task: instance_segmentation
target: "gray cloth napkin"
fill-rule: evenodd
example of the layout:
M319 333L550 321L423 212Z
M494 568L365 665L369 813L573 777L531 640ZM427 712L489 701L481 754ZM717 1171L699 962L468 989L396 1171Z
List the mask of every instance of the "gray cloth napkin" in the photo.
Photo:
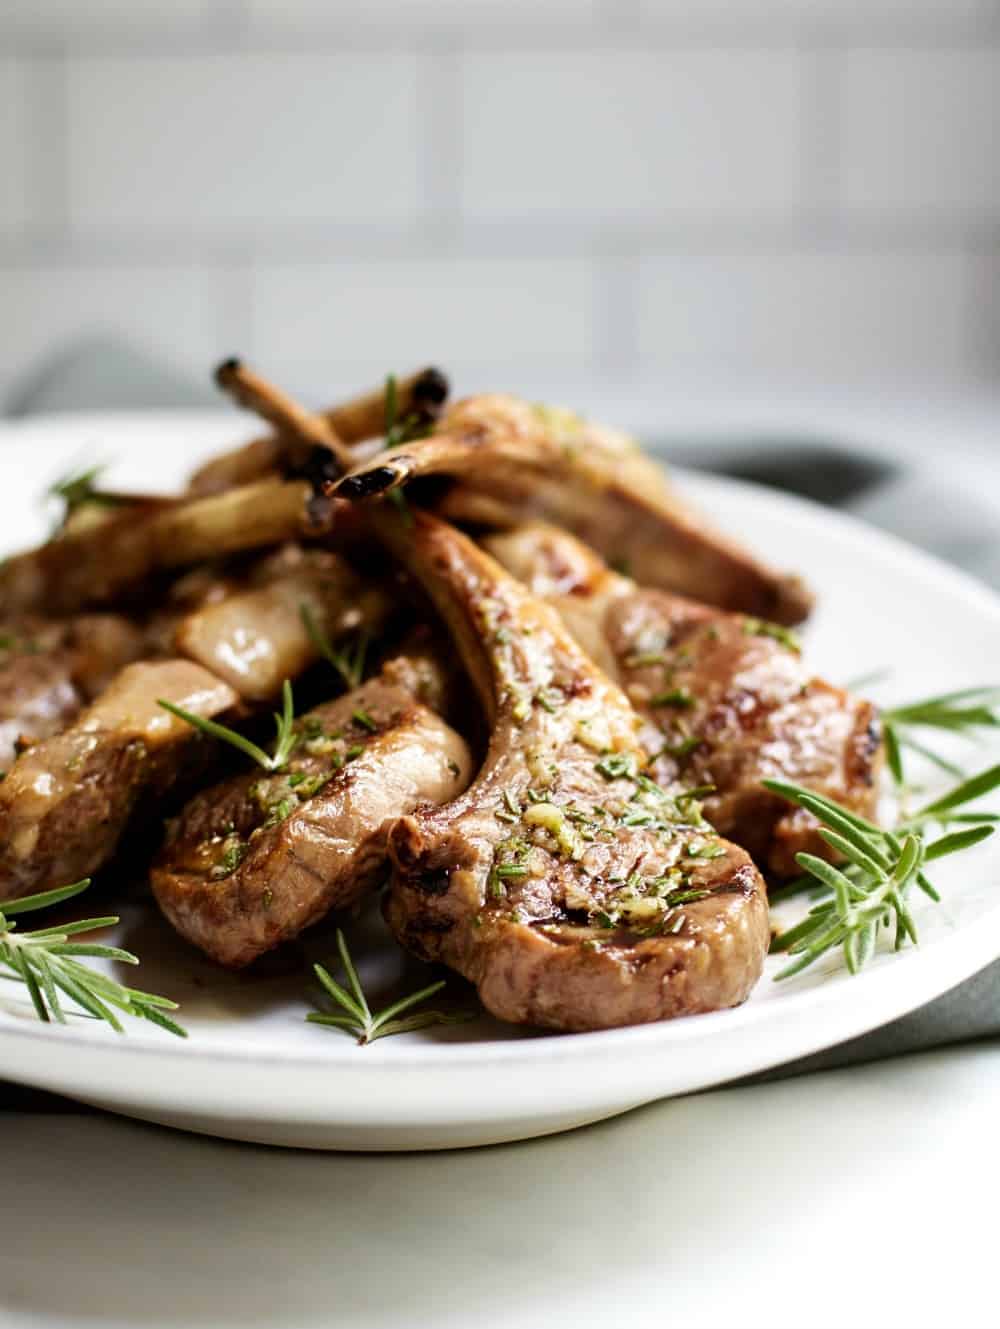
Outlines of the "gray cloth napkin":
M659 439L650 446L677 464L750 479L845 509L930 551L1000 588L1000 539L996 511L965 491L950 496L947 476L907 468L874 450L861 450L818 439L763 437L748 439ZM212 394L142 353L111 338L95 338L74 347L48 361L16 387L6 400L6 414L14 416L50 411L205 405ZM770 1079L851 1064L1000 1034L1000 964L999 960L937 1000L866 1035L751 1078ZM58 1097L0 1082L0 1111L90 1111Z

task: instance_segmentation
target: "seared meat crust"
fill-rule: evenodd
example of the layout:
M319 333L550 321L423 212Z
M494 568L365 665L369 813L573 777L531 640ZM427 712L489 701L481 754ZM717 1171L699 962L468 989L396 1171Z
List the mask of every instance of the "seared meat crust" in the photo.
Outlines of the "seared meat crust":
M64 620L23 619L10 624L0 635L0 769L7 769L13 761L20 742L31 743L61 731L76 716L86 701L98 695L122 666L142 655L143 635L136 626L117 614L88 614Z
M237 969L298 934L332 909L352 905L377 883L386 867L385 835L393 819L424 802L438 802L460 793L470 778L470 756L464 740L395 680L402 673L388 668L386 672L343 697L312 710L295 722L300 742L283 772L271 776L258 769L243 773L197 795L170 826L164 846L152 870L152 886L163 913L182 935L221 964Z
M383 508L372 516L378 533L427 590L445 620L482 697L494 731L485 764L471 788L445 807L419 809L394 825L388 841L394 869L385 915L399 942L426 960L442 960L476 983L485 1006L500 1018L569 1031L633 1024L734 1005L745 999L761 972L768 943L768 917L763 882L746 853L716 836L688 797L666 793L646 778L635 715L624 696L577 647L550 608L539 601L458 531L419 511L405 524Z
M173 660L128 665L96 702L84 711L66 731L36 744L18 758L0 785L0 900L47 889L91 875L112 858L126 829L185 775L201 770L212 747L197 732L156 705L161 696L199 715L211 717L231 708L238 699L229 687L189 661Z
M363 498L389 490L421 475L457 476L472 496L487 497L494 513L508 509L514 522L540 517L566 527L614 561L626 563L642 584L685 593L723 607L758 614L787 624L803 620L811 606L811 597L798 579L772 570L715 529L667 486L662 473L624 434L587 424L570 412L532 406L513 397L496 394L466 399L448 410L430 437L379 453L340 482L334 491L341 497Z
M776 877L798 875L795 853L804 851L832 858L832 851L819 836L816 819L761 788L765 778L801 783L871 819L875 818L881 745L877 710L873 705L810 675L792 638L767 622L719 611L662 591L639 589L633 582L610 571L596 555L562 530L538 524L486 540L486 546L507 568L556 607L573 635L620 683L645 721L641 739L653 757L652 772L660 783L716 787L704 803L704 814L720 833L746 848L758 863Z

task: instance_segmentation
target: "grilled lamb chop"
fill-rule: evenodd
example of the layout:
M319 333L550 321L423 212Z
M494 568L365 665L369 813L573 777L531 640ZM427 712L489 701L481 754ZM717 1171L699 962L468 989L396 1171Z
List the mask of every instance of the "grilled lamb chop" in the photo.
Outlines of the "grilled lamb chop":
M296 538L313 530L307 506L312 491L308 483L273 480L245 486L222 494L157 505L139 503L113 510L104 520L65 530L38 547L7 558L0 568L0 615L9 616L35 611L71 613L85 606L112 604L132 595L147 594L151 578L166 571Z
M418 510L408 523L381 505L371 519L379 535L433 598L481 695L493 730L486 763L466 794L438 809L422 807L397 821L388 838L394 869L385 915L400 943L424 959L445 962L474 982L486 1007L502 1019L564 1030L586 1030L633 1024L735 1005L745 999L761 972L768 943L768 912L763 880L746 854L710 829L691 796L669 794L648 780L636 734L638 719L625 698L569 637L556 615L457 530Z
M53 887L91 874L111 860L125 830L145 808L153 806L186 773L201 769L212 746L186 724L165 712L156 702L162 696L199 715L209 718L229 709L239 700L229 687L196 664L181 660L130 664L105 691L66 731L37 743L16 760L0 786L0 900Z
M808 615L812 599L798 579L774 571L715 530L667 487L659 468L642 456L633 442L615 431L587 424L570 413L531 405L508 396L488 395L460 401L444 415L432 436L378 454L331 488L336 495L356 499L381 494L423 475L459 476L467 498L488 498L487 512L509 512L508 524L538 517L566 527L614 561L625 561L642 584L687 594L721 607L757 614L779 622L796 623Z
M271 574L257 577L262 583L197 608L180 622L175 631L176 650L202 664L248 699L261 701L277 695L285 678L293 679L319 659L318 647L303 618L303 607L309 611L313 625L334 642L355 630L377 631L387 619L390 607L385 593L361 580L344 561L328 551L300 551L296 562L278 561Z
M292 938L334 908L350 906L377 883L385 869L385 832L394 819L419 805L451 799L465 788L472 770L466 742L401 684L408 671L387 666L383 673L347 695L314 709L296 721L299 744L281 773L244 772L196 796L173 823L152 873L152 887L162 910L177 931L220 963L233 968L245 966L268 950Z
M87 700L100 693L120 667L143 654L143 635L140 629L119 615L93 614L62 620L26 619L13 624L0 637L0 768L6 769L14 759L19 745L32 743L58 732L73 720Z
M594 552L560 529L535 524L485 540L485 546L507 569L556 608L573 636L621 685L645 721L641 741L656 756L650 769L660 783L715 787L703 805L706 818L723 835L747 849L758 863L776 877L798 875L795 853L803 851L832 858L812 816L764 790L762 780L773 777L803 784L872 820L876 812L880 742L876 707L810 675L790 634L761 620L725 613L661 591L644 589L611 571Z

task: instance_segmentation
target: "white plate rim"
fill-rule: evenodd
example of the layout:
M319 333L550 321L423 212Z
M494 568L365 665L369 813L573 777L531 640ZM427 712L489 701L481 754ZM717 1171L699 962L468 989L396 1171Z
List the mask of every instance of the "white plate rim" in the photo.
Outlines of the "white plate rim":
M746 1005L693 1018L627 1028L568 1035L543 1033L512 1041L417 1044L367 1048L364 1060L373 1069L437 1069L478 1071L497 1063L578 1060L615 1054L626 1056L649 1048L706 1039L722 1027L729 1032L782 1023L778 1007ZM983 910L976 923L980 936L970 937L969 927L960 927L924 951L917 947L896 956L890 964L868 970L849 981L869 994L872 1020L859 1019L858 1002L850 1002L849 1027L831 1039L827 1025L817 1022L817 1040L800 1039L793 1059L866 1032L924 1004L977 972L1000 953L1000 896L996 904ZM1000 597L969 575L887 533L875 529L839 511L750 482L671 468L673 479L696 488L702 505L714 490L780 506L783 512L842 536L861 537L883 562L892 563L966 602L971 609L1000 623ZM310 1055L269 1044L266 1049L175 1040L160 1032L145 1034L131 1026L127 1037L110 1041L109 1031L82 1024L71 1027L25 1023L0 1011L0 1039L36 1042L47 1039L51 1044L78 1049L115 1047L117 1054L229 1064L253 1064L328 1071L359 1069L354 1045L325 1045ZM842 982L825 981L796 993L793 1008L785 1016L806 1017L839 1004ZM73 417L51 416L26 422L31 426L65 426ZM204 419L208 413L190 413Z

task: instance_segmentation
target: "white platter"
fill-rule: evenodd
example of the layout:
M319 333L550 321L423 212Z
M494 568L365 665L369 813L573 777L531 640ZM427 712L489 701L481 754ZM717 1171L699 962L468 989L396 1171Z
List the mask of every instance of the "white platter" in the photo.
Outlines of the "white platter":
M855 979L831 963L778 986L775 959L747 1005L733 1011L621 1031L557 1037L506 1028L484 1017L467 1024L424 1030L359 1048L346 1035L308 1025L305 967L280 976L250 978L219 973L176 939L147 902L129 905L117 936L141 955L144 966L128 980L180 1000L188 1041L135 1025L124 1038L81 1018L68 1028L38 1024L19 988L4 983L0 996L0 1076L60 1092L125 1114L204 1133L272 1144L339 1149L386 1150L469 1146L535 1136L592 1122L658 1098L689 1092L809 1054L872 1029L933 999L1000 955L1000 842L1000 837L934 872L946 902L915 904L922 944L898 956L883 955ZM805 634L809 656L819 673L839 682L889 665L893 674L878 692L882 701L991 682L1000 671L1000 600L970 580L896 541L818 507L745 484L686 475L681 486L725 528L739 533L771 561L801 571L819 594L819 607ZM45 526L34 496L70 463L113 458L112 480L139 488L176 484L198 457L247 435L245 418L189 413L49 418L0 428L0 510L5 548L36 539ZM363 977L377 997L425 972L380 941L364 956ZM353 925L356 943L379 935L374 917ZM975 751L977 769L1000 758L1000 745ZM310 942L314 956L329 939Z

